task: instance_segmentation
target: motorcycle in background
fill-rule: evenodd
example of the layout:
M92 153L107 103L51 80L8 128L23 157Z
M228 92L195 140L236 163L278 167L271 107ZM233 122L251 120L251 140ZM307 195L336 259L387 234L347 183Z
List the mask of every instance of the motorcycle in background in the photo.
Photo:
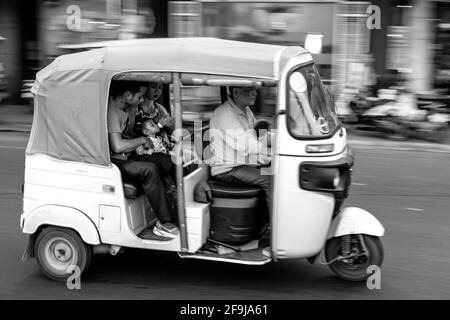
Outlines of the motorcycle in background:
M358 119L357 129L361 130L381 132L391 139L404 140L411 138L416 138L436 142L442 142L447 138L448 134L450 119L450 115L446 113L446 105L441 103L430 103L419 108L416 95L402 88L397 89L385 89L379 90L377 98L367 97L359 95L348 105L355 114Z

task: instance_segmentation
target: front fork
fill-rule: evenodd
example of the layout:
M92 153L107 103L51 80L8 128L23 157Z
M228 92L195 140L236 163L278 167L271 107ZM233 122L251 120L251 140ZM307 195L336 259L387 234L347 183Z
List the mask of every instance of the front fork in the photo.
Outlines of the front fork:
M356 248L356 252L352 252L354 248L352 248L352 238L351 240L352 235L348 234L341 237L341 254L339 254L334 258L329 261L319 261L320 264L327 265L331 264L337 261L341 261L345 263L352 262L349 260L362 256L368 256L368 250L365 243L363 236L361 234L355 235L358 236L360 248Z

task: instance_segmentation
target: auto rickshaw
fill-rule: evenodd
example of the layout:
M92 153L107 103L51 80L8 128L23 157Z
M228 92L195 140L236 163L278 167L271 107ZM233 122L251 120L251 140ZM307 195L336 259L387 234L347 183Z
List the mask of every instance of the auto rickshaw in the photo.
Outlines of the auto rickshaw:
M362 281L368 278L367 268L373 265L382 266L383 248L379 238L384 235L384 228L374 216L359 207L342 207L350 185L354 157L346 138L346 131L339 122L331 93L323 85L310 53L301 47L259 44L208 38L173 38L118 41L92 50L60 56L37 74L32 90L35 110L31 134L26 150L23 196L23 210L20 221L22 232L30 236L23 258L35 257L44 274L55 280L66 280L75 265L85 273L95 253L119 254L125 247L176 252L182 257L251 265L262 265L272 261L305 258L313 264L323 251L326 263L341 278L352 281ZM117 166L111 162L106 121L109 89L112 81L162 82L170 91L170 111L175 120L177 151L175 155L179 235L166 241L143 239L138 236L156 220L151 208L159 204L149 203L132 181L124 181ZM185 112L185 92L197 88L217 93L217 106L226 99L226 86L249 86L274 93L274 109L269 120L273 139L271 151L272 199L269 209L269 228L263 240L250 223L227 225L228 215L258 215L260 189L238 185L219 185L212 179L206 155L208 147L208 117L206 113ZM198 202L194 197L195 187L204 180L211 186L213 202ZM221 250L205 250L216 244ZM195 122L193 128L185 124Z

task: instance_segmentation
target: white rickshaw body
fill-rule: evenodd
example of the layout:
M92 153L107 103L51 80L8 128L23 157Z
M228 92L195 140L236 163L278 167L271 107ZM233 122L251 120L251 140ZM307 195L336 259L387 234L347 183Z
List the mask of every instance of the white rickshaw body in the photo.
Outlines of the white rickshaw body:
M322 85L310 53L302 48L249 43L208 38L130 40L84 45L72 49L94 49L59 57L37 74L33 89L35 111L30 139L26 148L23 205L20 223L23 233L31 235L25 257L36 256L46 275L58 281L67 277L66 267L74 263L86 269L94 253L119 253L123 247L177 252L182 257L255 265L290 258L316 258L330 240L343 238L345 243L352 243L351 235L365 234L380 237L384 232L380 223L367 212L341 208L350 184L353 154L347 143L346 132L338 120L332 96ZM269 241L263 247L258 236L247 243L236 246L224 243L218 245L233 251L212 253L203 250L211 237L212 219L212 204L195 201L194 190L199 183L212 179L203 146L208 127L206 114L183 113L182 89L194 87L220 88L222 103L228 86L250 86L260 88L273 88L276 92L276 101L271 122L272 142L272 162L267 172L272 176L272 202L269 208ZM178 152L174 160L177 172L177 193L179 234L169 241L141 238L140 234L156 221L151 204L137 186L124 181L118 166L111 162L106 122L109 90L112 81L159 82L170 87L170 111L175 120L176 132L189 132L176 135ZM187 120L204 120L199 124L195 122L191 131L184 129ZM330 260L340 257L341 251L331 254ZM48 262L41 256L53 256ZM185 157L191 153L197 154L192 158ZM354 259L360 253L354 253L350 258ZM226 202L232 206L233 200Z

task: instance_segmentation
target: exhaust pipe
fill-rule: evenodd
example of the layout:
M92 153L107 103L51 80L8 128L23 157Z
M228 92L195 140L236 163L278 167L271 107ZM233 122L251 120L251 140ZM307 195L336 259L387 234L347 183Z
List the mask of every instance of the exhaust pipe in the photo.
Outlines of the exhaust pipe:
M115 245L109 245L101 244L103 245L99 245L93 246L93 253L96 254L106 254L108 253L114 256L123 251L123 249L121 246Z

